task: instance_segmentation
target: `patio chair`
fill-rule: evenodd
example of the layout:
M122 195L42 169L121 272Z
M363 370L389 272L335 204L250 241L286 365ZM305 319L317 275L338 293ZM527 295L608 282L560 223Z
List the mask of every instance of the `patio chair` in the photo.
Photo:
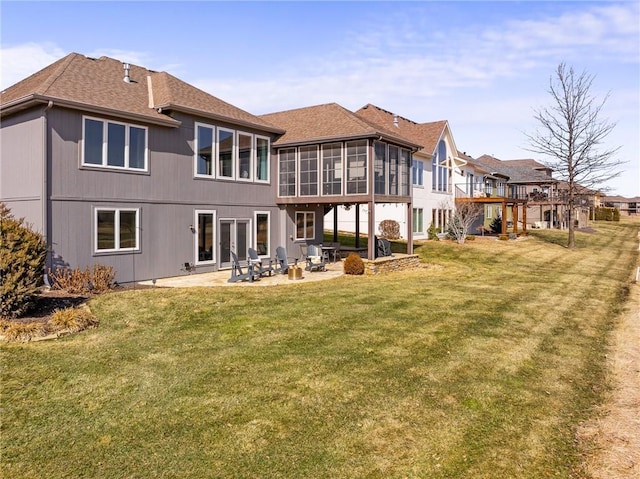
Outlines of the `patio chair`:
M274 271L283 274L287 274L289 267L289 258L286 251L284 247L278 246L276 249L276 262L275 266ZM295 266L297 266L298 258L293 258Z
M308 245L308 254L306 260L307 266L306 264L305 270L312 272L315 271L326 271L327 258L323 255L321 247L316 245Z
M391 250L391 246L390 242L386 239L382 238L376 238L376 257L392 257L393 255Z
M274 269L271 259L266 260L259 257L257 251L252 248L248 248L249 262L252 264L255 271L261 277L266 274L268 274L270 277ZM267 260L268 264L264 265Z
M233 283L241 281L247 281L252 282L256 280L259 280L260 276L254 269L253 265L250 260L247 263L247 267L246 272L243 271L236 253L231 252L232 260L232 268L231 277L228 281L229 283Z

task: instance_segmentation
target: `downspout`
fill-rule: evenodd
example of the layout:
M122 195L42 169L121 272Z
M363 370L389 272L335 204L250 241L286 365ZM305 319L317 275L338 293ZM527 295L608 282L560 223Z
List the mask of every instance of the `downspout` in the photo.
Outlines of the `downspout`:
M42 226L44 239L48 249L49 269L52 265L52 254L48 222L48 209L49 205L48 184L48 167L49 159L48 136L48 111L53 108L53 101L50 100L47 105L43 108L43 132L42 136L43 140L43 148L44 156L42 164L42 172L43 176L42 189ZM48 270L45 269L43 281L46 287L51 287L48 275Z

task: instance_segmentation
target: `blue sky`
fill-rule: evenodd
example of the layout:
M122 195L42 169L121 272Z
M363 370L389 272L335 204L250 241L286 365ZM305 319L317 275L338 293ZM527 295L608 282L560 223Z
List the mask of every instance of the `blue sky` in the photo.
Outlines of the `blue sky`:
M256 114L334 102L354 111L369 102L417 122L448 120L458 149L476 157L486 153L505 160L532 157L524 134L536 130L532 109L550 105L549 80L560 61L595 76L592 92L599 99L611 94L601 115L617 125L604 147L621 146L619 158L627 161L622 176L608 184L613 195L640 196L640 1L520 1L302 2L15 2L3 0L0 4L1 89L7 87L72 51L96 57L104 55L157 70L164 70L228 102Z

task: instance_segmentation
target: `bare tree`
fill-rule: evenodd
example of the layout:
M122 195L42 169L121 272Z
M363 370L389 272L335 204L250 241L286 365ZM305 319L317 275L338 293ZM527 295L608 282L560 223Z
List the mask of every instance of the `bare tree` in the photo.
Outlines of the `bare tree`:
M447 225L447 233L460 244L464 244L468 233L483 213L483 207L479 204L468 202L456 202L455 208L453 210L449 221Z
M548 91L552 99L551 106L536 110L534 118L538 121L538 130L532 134L525 134L529 141L530 146L529 151L543 155L548 159L542 161L554 171L554 175L567 182L568 186L567 202L568 212L568 248L575 248L574 208L579 205L581 192L585 189L593 189L622 173L619 167L626 162L615 158L619 147L608 149L600 149L605 139L614 128L616 124L598 118L609 94L599 103L593 96L591 90L594 77L584 72L578 75L563 62L558 66L554 76L550 77L550 87Z

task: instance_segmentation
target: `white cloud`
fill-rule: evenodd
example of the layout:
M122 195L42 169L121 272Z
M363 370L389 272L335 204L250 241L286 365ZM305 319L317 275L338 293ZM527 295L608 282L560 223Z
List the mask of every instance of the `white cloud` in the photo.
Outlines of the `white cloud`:
M4 45L0 50L0 63L1 67L0 80L0 91L35 73L50 64L58 60L69 52L65 52L55 45L50 43L43 44L31 43L6 47Z

